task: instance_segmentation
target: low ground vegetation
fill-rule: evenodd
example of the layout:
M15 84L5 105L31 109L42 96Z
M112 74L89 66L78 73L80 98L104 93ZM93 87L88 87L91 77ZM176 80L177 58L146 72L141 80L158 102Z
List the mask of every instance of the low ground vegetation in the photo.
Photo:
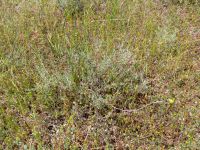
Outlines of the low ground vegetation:
M200 79L200 9L197 1L184 0L180 1L136 0L82 0L65 1L59 0L0 0L0 149L198 149L200 145Z

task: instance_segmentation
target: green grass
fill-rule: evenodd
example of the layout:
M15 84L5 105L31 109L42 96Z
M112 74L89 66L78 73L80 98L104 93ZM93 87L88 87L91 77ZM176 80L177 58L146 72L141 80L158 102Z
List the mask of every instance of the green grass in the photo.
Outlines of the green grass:
M111 0L107 1L99 0L74 0L68 3L57 2L56 0L0 0L0 149L113 149L198 149L200 145L200 135L199 131L200 123L200 94L200 19L200 9L197 2L184 0L179 3L172 1L168 2L153 0Z

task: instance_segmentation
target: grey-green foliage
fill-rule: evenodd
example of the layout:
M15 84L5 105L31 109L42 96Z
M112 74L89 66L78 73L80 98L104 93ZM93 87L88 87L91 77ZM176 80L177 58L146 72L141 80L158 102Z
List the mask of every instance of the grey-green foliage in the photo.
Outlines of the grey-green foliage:
M178 33L178 29L174 30L176 29L172 30L170 30L166 25L165 27L159 28L158 27L157 33L157 37L159 42L162 43L162 42L167 43L172 43L176 41L177 39L177 35L176 34Z
M81 103L85 103L89 100L95 107L100 108L105 104L107 100L111 98L111 99L115 101L119 95L122 99L126 97L125 95L129 94L133 95L138 92L146 92L147 88L146 81L143 76L143 72L139 73L136 71L137 67L134 56L133 56L132 52L126 49L122 49L118 50L115 50L109 54L104 55L100 61L96 59L90 54L83 54L82 53L81 58L84 58L82 65L84 73L82 72L79 77L80 79L78 95L81 97L79 99ZM86 56L82 56L83 55L88 55Z
M100 60L97 60L94 53L99 53L95 50L91 52L83 52L79 51L78 53L73 52L70 56L71 61L70 62L68 70L64 74L56 72L50 75L47 71L42 64L37 70L39 75L41 79L41 84L37 87L39 91L47 92L51 91L51 87L59 87L60 89L68 91L74 94L76 97L75 101L82 105L92 105L100 109L106 104L108 99L117 100L119 96L120 98L126 101L125 97L129 94L130 95L134 95L138 93L146 93L148 89L147 88L147 82L143 75L143 70L140 69L140 72L137 71L138 67L133 54L130 50L126 49L121 49L117 50L114 50L108 54L104 54ZM134 101L134 96L130 96Z

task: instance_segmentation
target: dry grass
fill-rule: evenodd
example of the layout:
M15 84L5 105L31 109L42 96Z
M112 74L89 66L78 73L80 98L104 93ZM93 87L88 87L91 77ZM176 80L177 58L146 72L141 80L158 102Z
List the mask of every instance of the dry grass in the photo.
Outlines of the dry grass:
M55 0L32 0L28 1L18 0L0 0L0 145L0 149L136 149L198 149L200 138L200 110L200 88L200 22L199 18L200 12L198 4L189 4L187 0L183 4L164 3L160 1L142 0L127 1L115 0L105 1L101 0L89 1L75 1L69 4L59 3Z

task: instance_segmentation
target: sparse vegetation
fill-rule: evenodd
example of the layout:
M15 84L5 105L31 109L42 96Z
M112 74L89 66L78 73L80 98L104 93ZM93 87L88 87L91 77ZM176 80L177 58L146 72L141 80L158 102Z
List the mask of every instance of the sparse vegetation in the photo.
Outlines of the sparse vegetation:
M186 0L178 1L140 0L71 0L67 1L61 0L0 0L0 149L120 149L199 149L200 143L200 43L200 8L198 2Z

